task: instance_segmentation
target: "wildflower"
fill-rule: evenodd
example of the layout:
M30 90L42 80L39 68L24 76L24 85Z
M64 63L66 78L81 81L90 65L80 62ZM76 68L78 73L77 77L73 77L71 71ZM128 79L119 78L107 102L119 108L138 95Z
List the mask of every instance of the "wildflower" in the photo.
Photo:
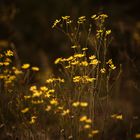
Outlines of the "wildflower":
M62 60L62 58L57 58L54 63L57 64L61 62Z
M23 113L23 114L29 111L29 108L26 108L20 111Z
M37 118L36 116L32 116L30 121L29 122L30 124L34 124Z
M117 119L118 120L122 120L123 118L122 114L118 115L117 114L113 114L112 116L111 114L111 118Z
M81 77L80 79L80 76L76 76L74 77L73 78L73 82L75 82L75 83L80 81Z
M135 138L138 139L140 139L140 133L136 134L135 133Z
M15 69L14 72L16 75L20 74L24 73L23 72L17 69Z
M85 122L88 123L92 123L92 120L90 119L86 119Z
M100 62L96 59L92 60L91 60L90 64L92 65L96 65Z
M72 65L78 65L79 63L79 61L75 61L70 63Z
M86 22L86 17L85 16L81 16L80 18L79 16L77 23L80 24L82 24L85 20Z
M30 66L30 64L23 64L21 68L24 69L28 69Z
M116 69L116 65L115 67L114 64L112 64L108 66L113 70Z
M72 105L74 107L78 107L80 104L80 102L73 102Z
M45 101L41 100L35 100L37 101L32 100L31 103L34 104L41 104Z
M3 65L7 66L11 63L8 62L4 62Z
M123 119L123 116L122 115L118 115L117 114L116 119L121 120Z
M83 116L80 118L80 122L83 122L87 120L87 116Z
M107 30L106 32L106 36L110 34L111 34L111 30Z
M49 89L45 86L41 86L40 89L42 91L47 91Z
M92 133L94 135L99 133L99 130L92 130L91 134Z
M95 57L97 56L93 55L88 58L91 60L97 58Z
M28 99L32 98L30 97L32 96L24 96L25 100Z
M77 58L81 58L85 56L85 54L75 54L74 57Z
M85 126L84 124L84 129L90 129L91 127L91 125L87 124Z
M103 68L99 71L103 74L106 73L106 69L104 68Z
M34 97L38 97L42 95L42 91L34 91L33 95L31 96Z
M61 18L59 21L57 18L53 24L52 28L56 27L57 24L61 22Z
M31 69L34 71L39 71L39 68L37 67L32 67Z
M95 14L90 17L93 19L95 19L97 15Z
M88 48L82 48L83 52L84 51L88 50Z
M86 102L81 102L80 105L82 107L87 107L88 105L88 103Z
M51 106L49 104L45 109L45 111L50 111L51 110Z
M62 19L65 20L69 19L71 17L69 16L62 16Z
M68 109L64 110L63 109L62 116L64 116L70 113L70 110Z
M54 81L54 79L52 78L48 79L47 78L46 83L53 83Z
M58 101L56 99L52 99L51 101L50 99L50 104L54 105L58 105Z
M6 56L13 56L13 51L9 50L8 49L5 53Z
M75 45L70 47L74 49L78 47Z
M86 66L84 67L88 66L88 62L86 61L82 61L80 64L80 66Z
M30 87L30 91L33 91L37 89L37 87L35 85Z

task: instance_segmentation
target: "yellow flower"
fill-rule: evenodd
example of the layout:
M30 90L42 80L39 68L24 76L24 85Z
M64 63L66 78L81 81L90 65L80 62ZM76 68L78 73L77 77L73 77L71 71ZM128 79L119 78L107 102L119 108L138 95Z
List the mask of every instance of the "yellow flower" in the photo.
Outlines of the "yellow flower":
M73 77L73 82L75 82L75 83L80 81L81 77L80 76L77 76Z
M87 120L87 116L83 116L80 118L80 122L83 122Z
M51 106L49 105L48 105L45 110L46 111L50 111L51 110Z
M33 91L37 89L37 87L35 85L30 87L30 91Z
M111 30L107 30L106 32L106 36L110 34L111 34Z
M57 24L61 22L61 18L59 21L57 18L53 24L52 28L56 27Z
M70 110L68 109L64 110L63 109L62 116L64 116L70 113Z
M123 119L123 115L122 114L118 115L117 114L113 114L112 116L111 114L111 118L117 119L118 120L122 120Z
M88 58L91 60L97 58L95 57L97 56L93 55Z
M84 67L88 66L88 62L86 61L82 61L80 64L80 66L86 66Z
M116 69L116 65L115 67L114 64L112 64L108 66L113 70Z
M7 66L11 63L8 62L4 62L3 65Z
M32 96L24 96L25 100L28 99L32 98L30 97Z
M39 71L39 68L37 67L32 67L31 69L34 71Z
M47 91L49 89L45 86L41 86L40 89L42 91Z
M92 132L92 135L95 135L99 133L99 130L92 130L91 134Z
M74 107L78 107L80 104L80 102L73 102L72 105Z
M122 115L118 115L117 114L116 119L121 120L123 119L123 116Z
M6 56L13 56L13 51L9 50L8 49L5 53Z
M88 48L82 48L83 52L84 51L88 50Z
M32 116L30 121L29 122L30 124L34 124L36 121L37 117L36 116Z
M106 69L104 68L103 68L99 71L103 74L106 73Z
M40 97L42 95L42 91L34 91L32 97Z
M136 134L135 133L135 138L138 139L140 139L140 133Z
M71 17L69 16L62 16L62 19L65 20L69 19Z
M90 129L91 127L91 125L87 124L85 126L84 124L84 129Z
M54 63L57 64L61 62L62 60L62 58L57 58Z
M92 59L94 60L91 60L90 64L92 65L96 65L100 62L96 59Z
M88 103L86 102L80 102L80 106L83 107L87 107L88 105Z
M50 104L54 105L58 105L58 101L56 99L52 99L51 101L50 99Z
M47 78L46 83L53 83L54 81L54 79L52 78L48 79Z
M30 66L30 64L23 64L21 68L24 69L28 69Z
M75 54L74 57L77 58L81 58L85 56L85 54Z
M20 111L23 113L23 114L29 111L29 108L26 108Z
M92 123L92 120L90 119L86 119L85 122L88 123Z
M95 14L90 17L93 19L95 19L97 15Z

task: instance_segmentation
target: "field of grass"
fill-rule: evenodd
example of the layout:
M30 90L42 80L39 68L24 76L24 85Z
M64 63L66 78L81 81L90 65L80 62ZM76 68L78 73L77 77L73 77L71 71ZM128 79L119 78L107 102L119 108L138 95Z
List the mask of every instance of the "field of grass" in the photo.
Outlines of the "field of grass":
M58 74L57 75L53 74L44 80L34 80L40 74L40 68L31 65L27 63L23 64L19 64L17 58L17 53L15 48L12 44L10 48L4 48L0 50L0 140L131 140L140 139L140 128L135 125L139 120L138 116L132 116L130 107L126 108L124 106L125 103L119 97L120 93L121 79L123 70L121 64L115 64L109 54L109 50L112 40L112 32L107 25L108 15L104 14L100 14L98 15L92 15L91 17L81 16L76 21L72 20L70 16L63 16L55 21L52 27L61 31L68 39L70 45L71 55L68 57L60 57L56 59L54 63L56 66Z

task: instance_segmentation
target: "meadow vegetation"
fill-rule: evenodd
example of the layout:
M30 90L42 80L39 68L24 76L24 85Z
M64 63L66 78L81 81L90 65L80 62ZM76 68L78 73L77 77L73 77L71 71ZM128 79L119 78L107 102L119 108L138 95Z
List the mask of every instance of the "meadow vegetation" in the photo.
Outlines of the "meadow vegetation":
M62 31L68 38L69 46L71 49L71 55L68 57L60 57L55 60L54 64L57 65L59 76L54 75L47 78L44 83L40 82L32 82L32 78L39 73L39 68L28 64L17 65L16 60L16 52L13 48L1 49L0 52L0 117L1 138L6 136L10 139L29 140L27 139L40 140L114 140L119 140L127 138L131 135L136 139L140 138L140 134L136 132L132 134L131 130L126 126L125 113L116 108L113 102L115 100L117 92L119 92L119 83L122 70L121 65L116 65L110 57L108 50L112 40L111 31L107 26L108 15L104 14L100 14L98 15L93 15L89 18L82 16L76 20L72 20L70 16L63 16L55 21L52 27ZM111 127L116 127L115 131Z

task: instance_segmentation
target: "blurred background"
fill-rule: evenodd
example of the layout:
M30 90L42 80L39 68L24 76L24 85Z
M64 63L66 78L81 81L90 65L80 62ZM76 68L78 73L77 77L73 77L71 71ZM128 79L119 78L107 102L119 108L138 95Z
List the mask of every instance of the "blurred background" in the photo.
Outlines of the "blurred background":
M110 48L110 57L112 57L116 64L123 64L123 73L121 79L121 92L120 96L123 104L127 104L129 109L132 112L137 115L140 114L139 104L140 98L140 88L139 90L140 82L140 13L140 0L135 0L131 1L125 0L64 0L59 1L55 0L0 0L0 48L5 47L11 42L13 43L17 51L19 59L23 63L30 63L39 66L42 70L50 72L54 70L52 65L54 61L57 57L62 56L69 53L69 50L66 44L66 40L63 34L51 28L52 25L55 19L59 18L62 16L69 15L73 18L77 18L79 16L90 16L99 12L109 14L108 26L112 29L113 36L113 40Z

